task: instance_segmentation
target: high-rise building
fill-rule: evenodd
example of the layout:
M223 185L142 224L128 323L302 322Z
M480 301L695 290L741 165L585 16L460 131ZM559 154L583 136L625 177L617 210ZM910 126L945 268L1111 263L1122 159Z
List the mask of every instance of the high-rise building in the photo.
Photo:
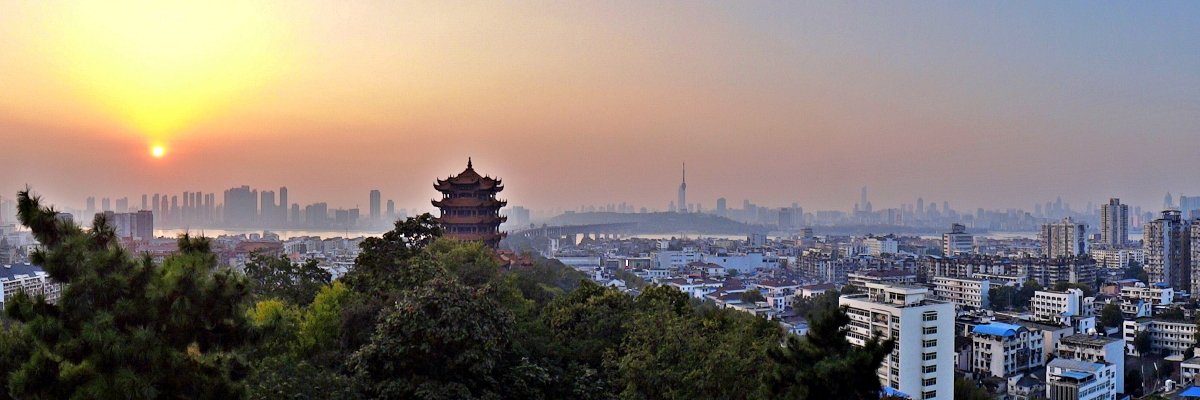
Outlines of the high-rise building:
M1193 285L1190 251L1190 236L1188 232L1188 223L1182 219L1181 214L1178 210L1167 210L1162 212L1161 217L1143 226L1144 231L1143 249L1145 261L1144 268L1148 275L1151 283L1163 282L1177 290L1187 290L1191 293L1197 293L1196 289L1200 289L1197 285Z
M1067 257L1086 254L1086 225L1074 221L1069 216L1059 222L1042 225L1040 236L1043 254L1051 258Z
M370 190L370 198L369 211L372 224L381 220L381 192L378 190Z
M439 179L433 187L442 194L441 200L432 200L432 205L440 209L440 215L437 219L447 237L459 240L480 241L493 248L497 247L500 241L505 235L498 227L507 219L499 215L499 211L507 202L496 198L496 194L504 189L500 179L482 176L475 171L469 158L467 168L459 174L443 180Z
M392 200L388 200L386 207L386 215L389 222L394 222L396 219L395 206L395 202Z
M688 212L688 208L686 200L686 163L683 163L683 169L682 180L678 190L678 203L676 203L678 212L683 213Z
M279 192L279 199L277 217L277 222L282 226L288 225L288 209L289 205L288 198L288 187L280 187Z
M102 203L101 210L106 212L108 211L112 211L111 202L110 198L105 197L107 198L102 198L101 203Z
M716 214L720 216L726 216L727 210L727 200L723 197L717 199L716 206Z
M231 227L250 227L252 223L256 218L258 213L258 194L256 190L251 190L249 186L240 186L242 187L229 189L224 192L223 220L225 225Z
M1191 219L1200 218L1200 196L1185 196L1181 195L1179 201L1178 207L1185 219Z
M265 190L260 192L260 213L259 218L260 224L273 224L276 214L275 191L267 191Z
M878 334L883 339L896 339L896 345L877 371L881 384L898 390L919 399L954 399L953 388L955 362L954 331L955 306L951 303L929 299L928 288L909 285L893 285L874 283L866 283L865 293L841 296L839 303L844 306L851 320L846 337L853 345L862 346Z
M1128 236L1129 220L1129 214L1128 205L1121 204L1119 199L1115 198L1110 198L1108 203L1101 206L1100 213L1101 235L1102 243L1111 248L1118 248L1126 245Z
M142 194L144 195L141 195L141 206L139 210L149 210L148 205L148 197L146 194Z

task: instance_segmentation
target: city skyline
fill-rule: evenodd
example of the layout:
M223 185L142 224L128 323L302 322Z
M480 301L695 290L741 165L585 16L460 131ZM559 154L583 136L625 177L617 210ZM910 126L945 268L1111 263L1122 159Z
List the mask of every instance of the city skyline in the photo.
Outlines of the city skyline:
M840 208L862 186L871 186L876 208L922 196L989 209L1023 207L1059 194L1074 204L1119 197L1134 205L1155 206L1164 192L1200 194L1191 174L1200 164L1187 145L1199 130L1200 52L1184 38L1200 36L1200 8L1187 2L1152 8L1118 4L1027 6L1014 4L876 5L874 14L848 4L591 4L574 7L538 5L390 5L303 3L285 9L229 2L206 7L117 3L65 9L49 3L9 3L0 14L0 72L11 78L0 98L0 130L11 153L0 161L0 188L8 198L27 183L50 198L79 199L98 193L177 192L242 184L265 187L283 184L335 204L366 204L359 193L375 188L394 194L399 205L427 202L429 178L457 168L468 155L513 184L508 200L538 209L626 201L664 209L675 195L679 162L692 161L690 197L711 208L718 197L820 209ZM164 157L156 158L148 149L163 145Z

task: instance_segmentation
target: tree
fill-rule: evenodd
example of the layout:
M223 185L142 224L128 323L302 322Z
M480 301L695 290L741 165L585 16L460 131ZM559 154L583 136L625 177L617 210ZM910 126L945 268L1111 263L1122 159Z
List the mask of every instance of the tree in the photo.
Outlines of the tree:
M1138 397L1142 395L1143 389L1144 378L1141 372L1140 368L1127 368L1125 373L1124 382L1124 394Z
M44 248L32 253L32 262L42 266L52 279L65 285L56 305L19 293L7 302L6 313L22 324L32 341L29 355L8 378L10 394L20 398L151 398L183 394L197 398L240 398L245 391L240 383L245 373L234 353L246 342L250 328L244 313L249 292L246 280L227 268L220 268L207 240L183 235L178 241L179 251L157 266L148 256L136 261L119 246L115 233L102 214L97 216L90 231L84 231L46 207L26 190L18 195L19 218Z
M846 337L850 320L844 309L838 307L836 302L827 301L811 315L808 335L804 337L789 336L783 347L770 347L767 353L774 366L763 382L769 398L832 399L879 399L881 387L876 372L884 359L892 350L895 344L892 340L882 341L874 337L862 347L852 346Z
M1141 355L1145 355L1150 354L1152 347L1152 340L1150 332L1144 330L1139 332L1138 332L1134 339L1133 344L1136 351Z
M761 379L768 361L764 349L778 346L781 331L777 324L762 318L729 309L718 309L714 307L688 308L680 312L667 302L658 302L637 311L630 322L629 333L623 342L621 356L616 364L620 379L621 397L627 399L680 399L703 398L732 399L760 398Z
M1012 286L999 286L989 290L989 304L992 310L1008 310L1012 308L1014 299L1017 297L1017 289Z
M954 400L989 400L994 398L987 390L979 386L975 381L961 378L955 378L954 383Z
M765 297L757 290L748 290L741 293L740 297L743 302L752 304L756 302L766 301Z
M308 260L303 263L294 263L285 256L273 257L261 254L254 254L243 269L247 277L251 282L254 294L259 298L279 298L296 305L306 305L311 301L321 287L328 284L331 279L331 274L318 266L317 260Z
M416 255L442 235L441 227L431 214L426 213L421 215L396 222L393 230L385 233L380 237L368 237L360 245L360 253L355 261L355 265L342 279L351 289L361 292L383 293L396 289L404 289L414 287L431 279L438 274L429 264L415 263Z
M348 362L356 380L363 389L367 397L389 399L472 399L497 397L503 387L499 381L501 357L512 334L512 316L493 301L489 288L475 289L445 278L438 278L403 294L395 305L386 309L369 343L354 353Z
M1119 305L1115 304L1107 304L1102 309L1100 317L1100 322L1103 327L1117 327L1122 325L1124 318Z
M1054 285L1053 290L1058 291L1065 291L1069 289L1080 289L1083 293L1084 297L1090 297L1094 296L1095 292L1095 288L1089 285L1082 283L1059 282Z
M551 302L543 311L541 315L542 323L549 329L551 342L555 345L558 356L582 363L593 368L601 367L605 354L615 352L626 334L625 324L633 308L633 302L630 297L612 288L603 287L589 281L584 281L578 289Z
M1136 261L1130 259L1128 266L1125 268L1123 276L1126 279L1136 279L1142 282L1149 284L1149 278L1143 266Z

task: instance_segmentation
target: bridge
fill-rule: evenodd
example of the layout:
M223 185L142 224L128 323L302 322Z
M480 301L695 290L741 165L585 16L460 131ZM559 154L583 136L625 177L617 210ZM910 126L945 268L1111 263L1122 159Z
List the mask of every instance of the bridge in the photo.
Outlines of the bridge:
M545 237L554 238L573 237L577 235L581 235L595 239L608 238L620 238L634 233L638 225L635 221L626 223L614 223L560 226L549 226L545 225L521 230L511 231L507 234L510 236L519 236L527 238Z

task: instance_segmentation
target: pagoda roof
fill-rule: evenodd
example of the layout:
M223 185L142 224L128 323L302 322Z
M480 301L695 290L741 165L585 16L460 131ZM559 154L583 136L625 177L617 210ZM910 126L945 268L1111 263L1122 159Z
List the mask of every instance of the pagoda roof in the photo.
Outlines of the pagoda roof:
M440 223L447 224L477 224L502 223L508 219L505 217L490 215L480 215L476 216L445 216L437 218Z
M508 203L503 200L492 199L464 198L447 198L440 200L432 200L431 202L434 206L439 208L448 207L502 207Z
M502 180L488 176L482 176L474 170L472 162L469 157L467 168L463 172L443 180L439 179L434 187L440 191L454 189L451 185L468 186L478 186L479 189L496 189L498 191L503 189L501 181Z

